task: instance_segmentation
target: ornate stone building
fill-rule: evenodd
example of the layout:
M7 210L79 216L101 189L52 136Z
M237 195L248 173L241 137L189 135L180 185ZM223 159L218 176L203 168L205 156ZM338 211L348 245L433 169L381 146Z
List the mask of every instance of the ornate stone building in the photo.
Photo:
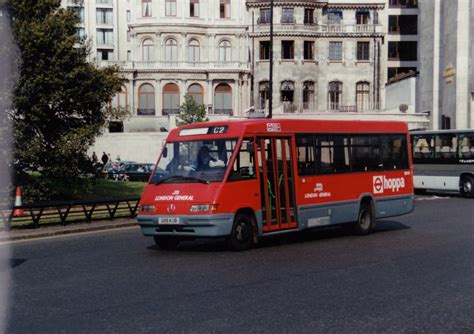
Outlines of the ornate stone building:
M287 1L275 1L273 18L274 26L273 57L274 70L273 87L273 107L275 113L360 112L380 110L385 79L382 44L385 34L384 26L381 22L386 1L343 2L325 1L289 0ZM270 20L270 1L247 0L249 16L253 18L250 33L254 72L253 97L259 109L266 109L268 105L270 48L269 36Z
M111 102L111 107L126 108L131 115L125 122L112 122L108 132L126 132L122 135L153 132L164 136L175 124L173 115L178 113L187 93L206 107L210 119L262 115L268 108L268 98L273 95L273 112L276 117L293 117L313 119L380 119L408 121L412 127L428 127L429 116L415 112L415 102L409 104L409 109L399 110L398 96L404 96L403 89L394 89L398 95L391 97L390 110L386 110L386 86L388 79L408 69L418 69L418 55L412 42L417 40L418 9L415 0L274 0L273 86L269 86L270 40L270 0L63 0L64 5L78 12L83 20L77 31L92 42L91 60L101 64L118 64L128 81ZM412 101L416 94L409 94Z
M244 110L249 109L249 78L250 72L246 15L245 5L242 1L220 0L203 1L197 0L130 0L130 18L128 24L128 60L117 62L122 68L128 82L114 103L129 107L133 117L124 124L126 131L155 131L161 129L168 129L168 116L178 114L186 94L191 94L197 101L205 106L209 115L216 116L235 116L242 115Z

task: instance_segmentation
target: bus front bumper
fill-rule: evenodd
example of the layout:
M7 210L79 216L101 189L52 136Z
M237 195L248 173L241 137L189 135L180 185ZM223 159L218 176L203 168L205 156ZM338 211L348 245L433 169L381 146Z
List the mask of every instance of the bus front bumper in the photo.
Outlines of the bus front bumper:
M231 234L234 218L234 214L227 214L192 215L177 215L172 217L164 215L138 215L137 219L138 223L141 227L142 232L144 236L172 236L195 237L218 237L227 236Z

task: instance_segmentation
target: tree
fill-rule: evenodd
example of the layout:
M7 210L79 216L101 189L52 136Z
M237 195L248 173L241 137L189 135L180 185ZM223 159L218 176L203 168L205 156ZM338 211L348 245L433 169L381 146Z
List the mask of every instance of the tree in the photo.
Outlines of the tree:
M19 57L11 33L10 24L4 1L0 0L0 12L3 12L0 16L0 98L0 189L0 204L6 204L11 196L12 189L10 184L11 178L11 140L12 136L10 120L5 112L11 110L13 86L17 76L17 65L15 60Z
M108 118L108 103L117 90L123 83L123 79L119 76L117 67L106 67L100 68L86 60L90 50L87 43L81 43L76 32L79 19L77 15L60 7L61 0L8 0L12 16L12 31L21 56L19 68L19 76L14 90L13 109L10 113L13 122L14 134L14 163L17 170L40 170L43 175L49 178L67 180L77 179L89 165L86 153Z
M178 126L203 122L210 121L206 116L206 111L205 106L196 102L192 95L186 94L184 103L180 107L181 111L177 118L176 122Z

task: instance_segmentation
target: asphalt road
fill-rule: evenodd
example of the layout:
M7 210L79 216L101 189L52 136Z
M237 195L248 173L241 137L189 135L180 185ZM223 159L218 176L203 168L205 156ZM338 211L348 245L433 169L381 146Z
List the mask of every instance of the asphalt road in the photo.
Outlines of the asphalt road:
M13 244L10 263L11 280L6 332L12 333L49 332L205 332L241 333L245 332L292 333L309 332L350 333L384 332L474 333L474 200L459 198L442 198L422 197L413 214L379 222L377 231L369 236L361 237L347 235L340 229L321 230L266 239L259 248L243 253L228 252L221 241L185 243L176 251L157 251L152 239L143 237L138 229L133 229Z

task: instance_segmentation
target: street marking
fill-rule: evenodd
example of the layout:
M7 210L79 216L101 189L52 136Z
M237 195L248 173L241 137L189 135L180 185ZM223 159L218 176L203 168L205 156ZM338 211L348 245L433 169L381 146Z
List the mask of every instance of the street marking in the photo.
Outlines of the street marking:
M131 226L127 227L124 227L108 229L92 231L79 232L75 233L71 233L49 236L32 238L0 242L0 246L8 245L13 244L18 244L44 240L56 239L70 237L75 237L79 236L96 234L108 232L121 231L140 228L139 226Z
M420 197L416 197L415 200L421 201L425 200L426 201L442 199L448 199L452 197L445 196L441 196L443 197L432 195L434 196Z

